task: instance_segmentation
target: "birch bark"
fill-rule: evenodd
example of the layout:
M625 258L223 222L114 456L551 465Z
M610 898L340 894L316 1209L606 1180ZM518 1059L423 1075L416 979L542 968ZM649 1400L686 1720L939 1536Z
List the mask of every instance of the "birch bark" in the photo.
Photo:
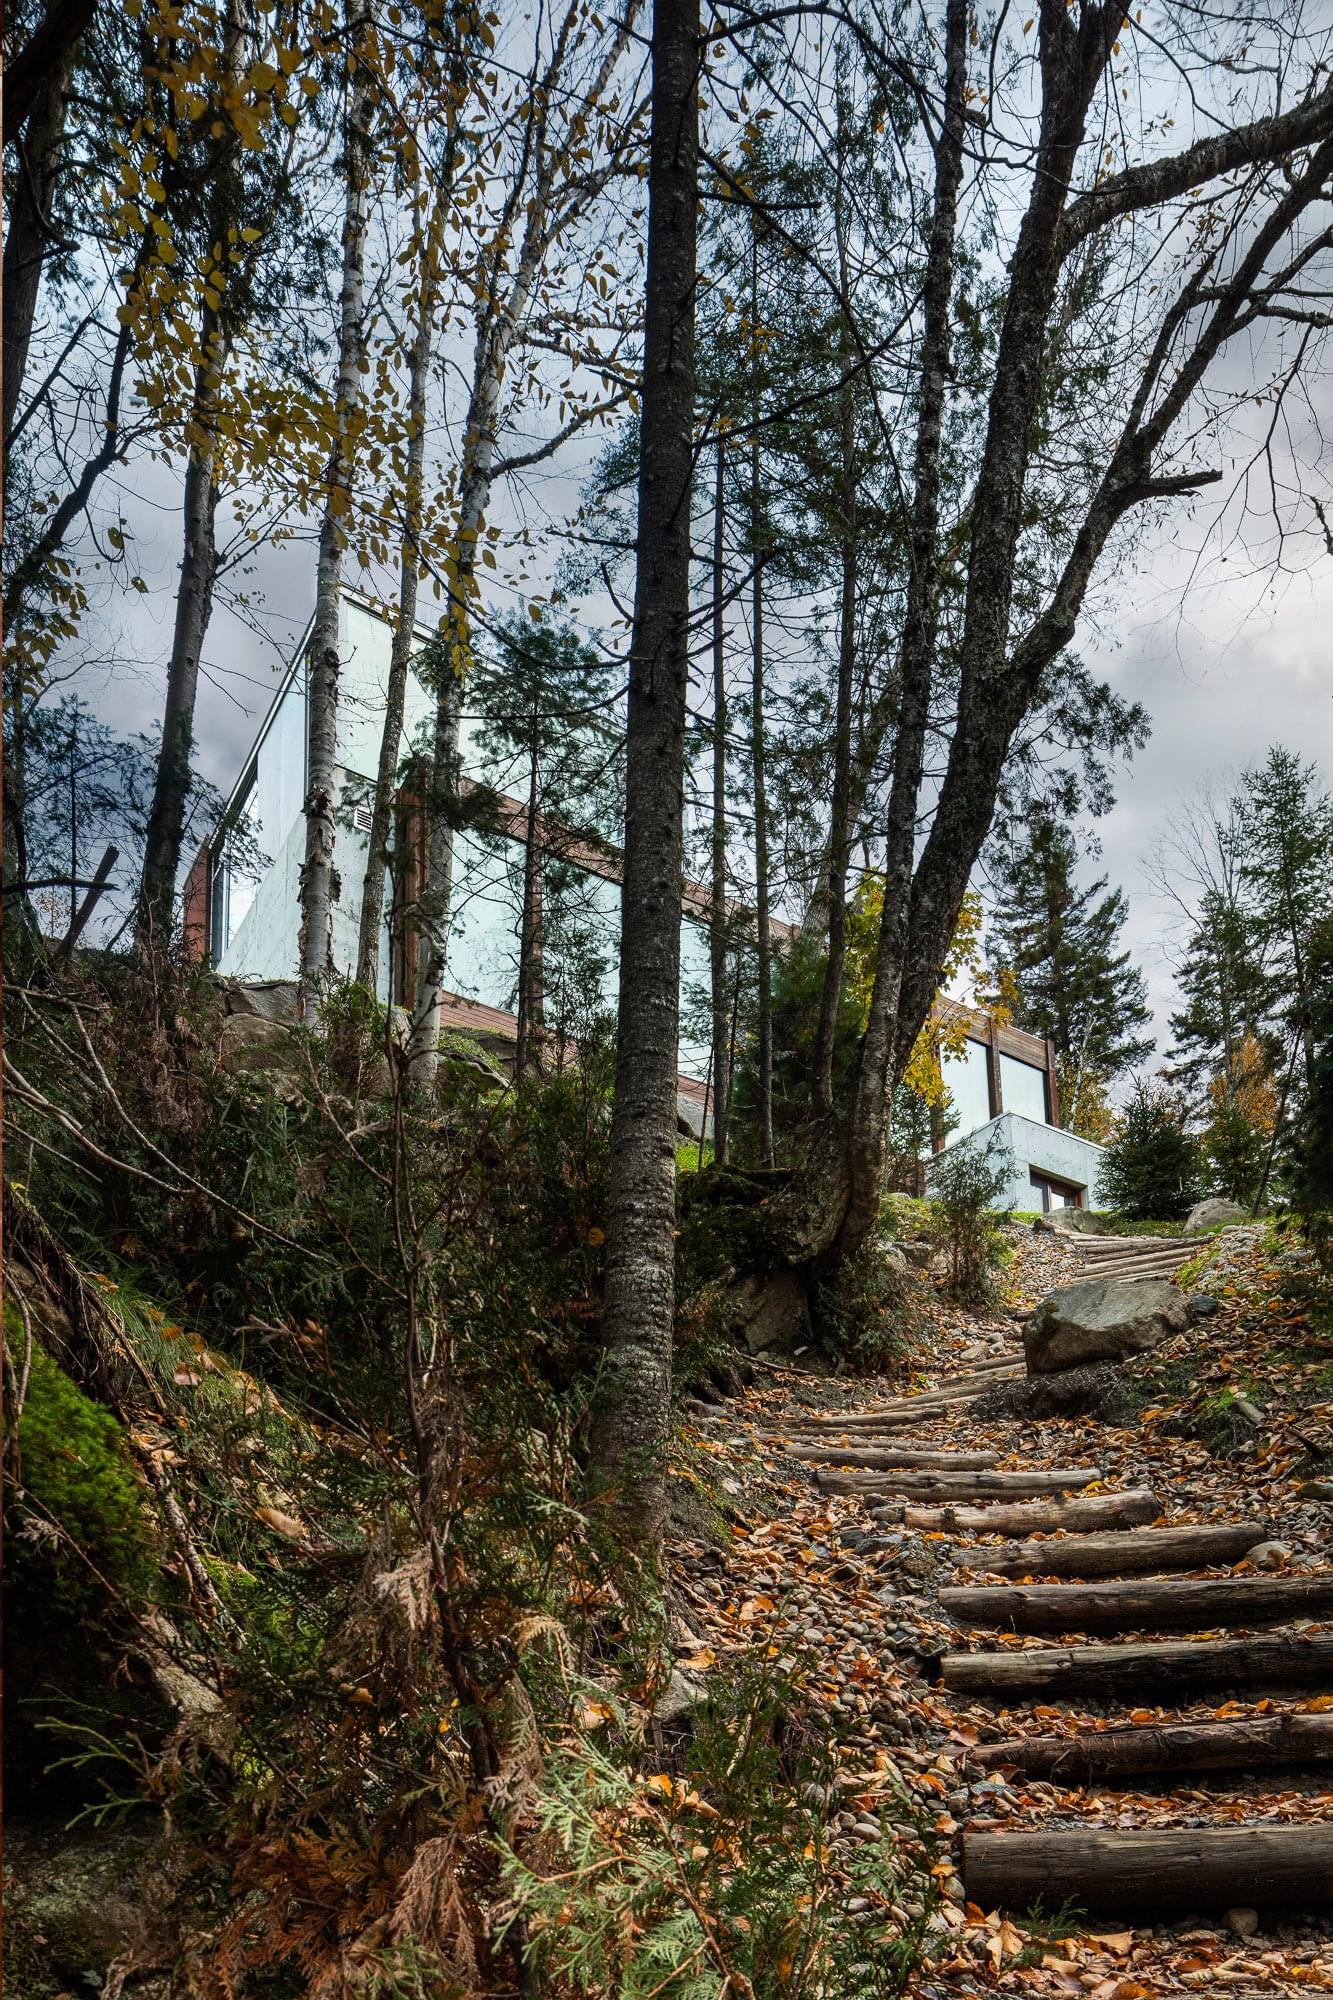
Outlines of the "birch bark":
M501 395L506 371L548 256L603 183L597 175L561 204L556 201L558 177L597 105L603 100L629 43L642 0L632 0L574 117L555 139L549 125L550 105L561 97L560 78L576 16L571 7L557 36L554 54L534 92L535 123L530 152L516 178L493 249L475 345L473 375L459 471L457 525L444 568L447 592L427 813L426 875L418 912L420 971L406 1055L409 1080L415 1090L433 1087L444 1006L458 808L462 693L472 662L471 608L476 589L477 558L495 475ZM526 195L526 216L518 259L507 285L501 266L510 223Z
M361 903L356 981L373 993L378 987L385 886L409 670L415 637L424 506L424 474L428 400L440 286L440 268L447 183L436 192L420 254L417 318L410 358L407 419L408 443L403 493L403 524L399 564L398 618L393 635Z
M339 890L335 864L341 582L363 412L363 376L366 362L365 259L373 86L368 43L372 22L369 8L360 0L357 13L349 19L350 71L345 122L346 186L333 439L325 473L324 502L318 545L315 612L306 659L307 693L306 846L300 881L301 918L298 951L303 1004L316 995L332 971L332 917Z

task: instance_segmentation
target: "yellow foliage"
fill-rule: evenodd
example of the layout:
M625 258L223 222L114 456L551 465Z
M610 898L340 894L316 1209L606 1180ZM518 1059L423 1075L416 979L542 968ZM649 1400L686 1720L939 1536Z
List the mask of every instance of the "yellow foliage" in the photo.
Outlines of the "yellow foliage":
M983 913L980 898L971 892L964 899L937 989L936 1003L913 1048L904 1073L903 1083L928 1106L946 1108L949 1097L942 1070L943 1060L960 1054L967 1039L967 1016L939 999L961 979L971 986L971 1004L1001 1025L1012 1017L1011 986L1007 991L1002 973L995 992L984 990L985 969L982 956ZM875 872L864 875L848 912L846 992L856 1009L859 1027L864 1027L871 1000L884 895L883 878Z

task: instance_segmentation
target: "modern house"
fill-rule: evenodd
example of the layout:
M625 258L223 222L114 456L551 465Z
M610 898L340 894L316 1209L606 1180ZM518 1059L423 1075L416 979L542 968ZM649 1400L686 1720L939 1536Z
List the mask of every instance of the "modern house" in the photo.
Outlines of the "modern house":
M307 630L283 676L230 794L223 827L243 825L246 840L222 830L200 851L184 887L187 945L222 976L247 981L286 981L296 977L300 872L305 846ZM444 1025L501 1044L514 1041L520 907L527 809L510 788L523 789L523 775L487 745L477 717L464 714L459 744L463 784L493 789L498 819L485 835L460 832L455 839L455 878L447 959L453 992L446 1007ZM339 793L336 865L341 884L333 921L333 966L344 976L354 971L373 791L387 693L392 627L367 601L347 590L340 601ZM601 1000L615 1008L622 859L614 845L590 830L586 839L561 828L559 850L563 871L576 879L579 923L587 954L600 962ZM707 984L709 891L688 883L681 946L683 992ZM415 935L389 937L380 956L379 996L384 1002L411 1004L415 976ZM691 1041L687 1028L680 1045L682 1116L695 1125L702 1119L709 1059L706 1042ZM434 696L409 672L402 743L404 755L425 740L433 722ZM245 848L259 854L258 870L246 862ZM393 900L385 895L386 927Z
M1097 1206L1102 1147L1061 1127L1054 1045L971 1009L959 1009L966 1019L967 1037L961 1054L944 1059L943 1070L956 1126L941 1154L963 1145L984 1148L993 1143L1007 1154L1013 1168L1008 1183L995 1206L1021 1210Z
M247 981L282 981L296 978L300 872L305 843L307 632L284 673L231 793L224 827L245 826L248 843L223 830L200 852L184 888L188 944L221 975ZM519 926L527 820L522 771L507 767L473 716L463 715L460 747L464 785L483 784L494 792L499 814L488 833L458 833L448 955L452 987L444 1024L502 1047L514 1043ZM968 1036L962 1055L944 1064L956 1127L949 1144L985 1142L998 1130L1016 1164L1007 1205L1022 1208L1092 1203L1101 1148L1061 1130L1053 1051L1049 1043L964 1008ZM333 960L340 974L354 971L373 788L387 691L392 628L367 600L345 591L340 606L341 673L338 724L340 804L336 862L342 888L334 909ZM609 838L560 828L561 870L576 883L579 927L607 1008L615 1007L622 857ZM687 882L681 946L682 998L708 988L710 892ZM682 1122L701 1130L708 1102L709 1050L683 1004L679 1091ZM383 1001L411 1005L415 978L414 935L391 926L380 959L379 993ZM409 674L403 734L403 752L422 741L433 720L433 696ZM404 851L412 848L411 799L400 800ZM554 965L548 991L548 1021L558 1012ZM243 860L247 843L260 858L256 868ZM398 892L411 898L411 879Z

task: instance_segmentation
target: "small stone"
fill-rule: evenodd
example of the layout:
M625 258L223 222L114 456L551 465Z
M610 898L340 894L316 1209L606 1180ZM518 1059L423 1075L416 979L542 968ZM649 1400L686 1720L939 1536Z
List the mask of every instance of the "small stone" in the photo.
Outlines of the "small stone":
M1256 1933L1259 1927L1258 1913L1252 1908L1238 1907L1226 1911L1225 1921L1232 1932L1241 1939L1248 1939Z
M1287 1545L1277 1541L1267 1541L1257 1545L1248 1552L1247 1559L1254 1567L1275 1568L1290 1558L1291 1550Z
M1211 1295L1205 1294L1194 1294L1189 1297L1188 1306L1191 1317L1198 1319L1214 1316L1220 1311L1220 1301Z

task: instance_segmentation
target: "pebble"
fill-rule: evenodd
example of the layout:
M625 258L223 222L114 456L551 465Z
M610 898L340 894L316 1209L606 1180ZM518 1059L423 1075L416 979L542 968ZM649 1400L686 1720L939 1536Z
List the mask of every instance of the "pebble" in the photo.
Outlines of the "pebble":
M1241 1939L1248 1939L1256 1933L1259 1927L1259 1916L1253 1908L1245 1907L1236 1907L1225 1912L1225 1921L1232 1932Z

